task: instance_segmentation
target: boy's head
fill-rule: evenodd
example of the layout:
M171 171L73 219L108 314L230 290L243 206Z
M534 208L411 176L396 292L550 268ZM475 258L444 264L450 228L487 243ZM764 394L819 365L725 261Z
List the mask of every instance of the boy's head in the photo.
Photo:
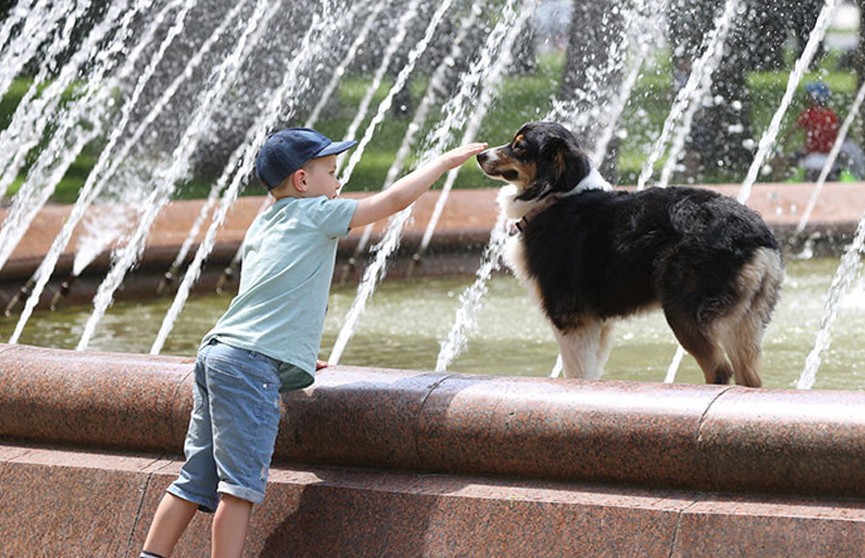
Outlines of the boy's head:
M305 128L289 128L271 134L259 150L255 163L257 176L262 183L269 191L279 186L288 178L313 159L341 153L355 146L358 142L352 141L334 142L316 130Z
M809 101L815 104L822 105L827 105L829 101L831 93L830 89L823 82L808 82L805 86L806 95Z

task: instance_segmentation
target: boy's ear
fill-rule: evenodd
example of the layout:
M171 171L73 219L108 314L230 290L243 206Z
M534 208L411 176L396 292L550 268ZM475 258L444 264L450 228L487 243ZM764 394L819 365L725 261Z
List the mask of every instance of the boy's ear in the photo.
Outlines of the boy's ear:
M305 193L308 187L306 177L306 172L304 169L300 169L294 172L291 178L293 187L299 192Z

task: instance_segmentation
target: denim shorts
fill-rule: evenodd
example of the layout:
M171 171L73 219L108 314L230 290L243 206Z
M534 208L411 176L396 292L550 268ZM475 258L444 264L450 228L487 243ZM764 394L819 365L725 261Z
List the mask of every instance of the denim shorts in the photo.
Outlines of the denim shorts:
M256 352L232 347L214 340L199 351L195 367L194 406L184 446L185 460L178 479L167 489L173 495L197 504L202 511L214 512L219 501L219 494L227 494L254 503L260 503L263 498L280 419L278 361Z

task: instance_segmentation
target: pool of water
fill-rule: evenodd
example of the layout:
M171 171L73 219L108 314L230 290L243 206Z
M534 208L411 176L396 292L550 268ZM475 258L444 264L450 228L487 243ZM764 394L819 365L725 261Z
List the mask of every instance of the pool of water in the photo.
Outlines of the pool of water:
M447 335L458 307L460 293L473 281L471 277L385 281L377 290L341 360L342 364L394 368L434 370L441 340ZM484 306L477 318L477 328L469 335L468 348L449 368L454 372L507 375L548 376L557 356L556 344L540 313L511 275L493 277ZM819 259L787 262L787 275L780 304L764 341L763 374L765 387L793 388L804 367L805 360L813 345L831 280L839 261ZM662 382L676 349L674 338L659 311L628 319L617 327L615 344L604 378ZM865 390L865 285L859 278L846 297L833 330L833 345L824 355L814 388ZM89 347L93 350L148 353L171 299L163 298L133 303L117 303L108 311ZM163 354L193 356L199 341L228 305L229 296L212 294L192 297L164 348ZM37 314L24 332L20 343L47 347L74 348L90 313L90 307L62 307L56 311ZM351 286L333 288L321 356L326 359L357 289ZM686 355L677 377L676 382L703 383L703 377L692 358ZM0 320L0 338L8 338L15 326L15 316Z

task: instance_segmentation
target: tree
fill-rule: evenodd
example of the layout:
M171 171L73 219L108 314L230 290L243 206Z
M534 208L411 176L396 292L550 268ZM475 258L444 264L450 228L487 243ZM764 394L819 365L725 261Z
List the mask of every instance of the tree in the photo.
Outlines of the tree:
M622 78L622 59L614 59L625 55L610 48L611 44L621 41L622 21L620 10L614 8L620 4L615 0L599 0L592 2L577 1L573 2L565 63L559 94L560 101L572 101L576 110L584 117L568 123L584 148L591 148L590 142L600 134L603 123L594 118L584 116L597 114L597 108L610 98L613 91L617 90ZM612 142L605 159L601 164L601 171L612 183L617 181L617 146Z
M696 170L701 174L742 176L752 161L754 143L750 112L750 93L747 87L746 74L751 69L764 63L766 48L755 48L755 37L752 33L754 22L765 22L765 4L755 0L752 5L748 5L746 13L738 17L728 37L724 56L714 74L709 94L702 101L703 105L695 117L687 147L691 155L690 160L699 160ZM681 74L676 81L682 84L690 72L692 63L702 54L704 38L714 26L724 4L711 0L677 0L669 7L669 32L674 69Z

